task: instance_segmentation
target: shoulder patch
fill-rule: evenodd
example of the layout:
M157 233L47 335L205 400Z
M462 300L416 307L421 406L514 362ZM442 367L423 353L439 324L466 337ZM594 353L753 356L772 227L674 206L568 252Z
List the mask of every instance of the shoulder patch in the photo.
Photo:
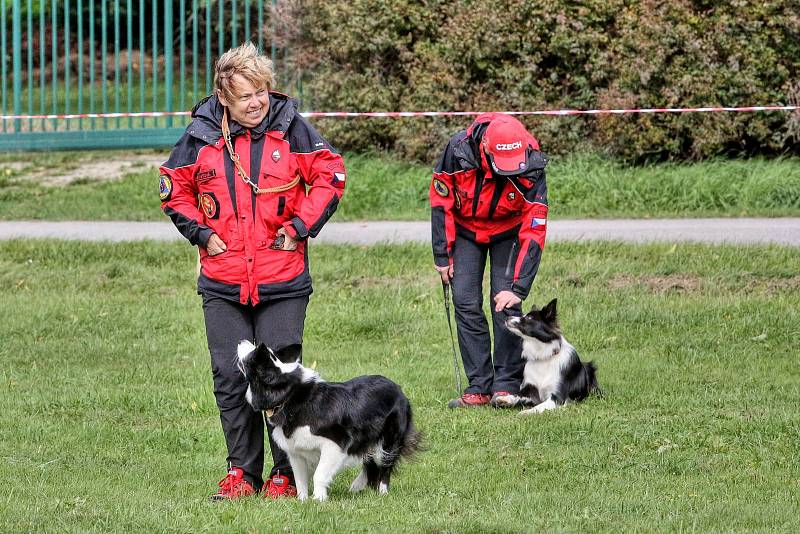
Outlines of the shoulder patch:
M173 187L172 181L170 177L165 174L160 174L160 199L162 202L170 199Z
M447 185L443 182L438 179L433 179L433 185L436 193L443 197L447 197L449 194L449 189Z
M199 201L200 207L208 219L219 219L219 212L220 204L213 192L205 192L200 195Z

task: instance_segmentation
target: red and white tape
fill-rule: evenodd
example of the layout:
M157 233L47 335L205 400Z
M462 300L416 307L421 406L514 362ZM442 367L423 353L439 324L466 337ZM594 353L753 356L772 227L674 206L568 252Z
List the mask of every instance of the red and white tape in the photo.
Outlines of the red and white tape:
M800 106L748 106L746 107L709 107L687 108L645 108L623 109L591 109L587 110L573 109L522 111L502 111L510 115L534 115L557 116L586 115L654 114L667 113L745 112L782 111L800 111ZM39 119L56 120L101 118L105 119L114 118L144 118L178 116L190 116L190 111L178 111L174 112L130 112L71 114L13 115L0 115L1 120L28 120ZM457 111L354 112L339 112L301 112L301 116L316 118L348 118L371 117L388 118L417 117L476 116L485 112Z

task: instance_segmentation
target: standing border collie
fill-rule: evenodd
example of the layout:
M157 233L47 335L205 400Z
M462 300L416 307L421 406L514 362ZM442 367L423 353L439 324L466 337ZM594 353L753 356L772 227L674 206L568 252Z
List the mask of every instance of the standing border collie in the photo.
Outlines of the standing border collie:
M241 341L238 347L238 365L248 381L247 400L255 410L264 411L274 427L273 440L288 454L300 500L308 499L309 479L313 472L313 498L320 501L327 500L329 487L335 475L346 467L362 464L362 470L350 487L351 492L358 492L368 486L383 494L388 493L391 475L400 457L410 457L419 447L421 436L414 428L410 403L397 384L382 376L361 376L343 383L326 383L315 371L300 365L301 345L291 345L276 353L261 343L257 348L250 341Z
M507 396L496 399L497 403L506 406L522 405L531 407L519 412L525 415L544 412L562 405L569 401L581 401L594 391L600 392L596 376L596 367L593 362L583 363L579 358L577 351L564 337L557 322L556 298L540 310L533 308L528 314L521 317L508 317L505 324L509 330L523 339L522 358L526 360L519 396Z

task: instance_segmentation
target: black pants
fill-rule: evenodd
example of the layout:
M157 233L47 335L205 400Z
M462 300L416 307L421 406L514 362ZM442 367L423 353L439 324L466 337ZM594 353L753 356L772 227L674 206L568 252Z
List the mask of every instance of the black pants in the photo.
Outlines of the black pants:
M525 362L521 358L522 339L507 330L504 323L507 315L521 315L521 306L517 305L500 312L494 312L494 297L499 291L511 289L513 280L505 274L515 237L488 244L479 244L457 234L454 246L453 256L454 274L452 282L452 289L459 344L465 371L470 383L465 392L487 394L502 391L518 394ZM492 358L492 345L486 316L483 310L483 277L488 253L490 260L490 301L494 338L494 358Z
M276 350L292 344L302 343L303 330L308 296L267 301L256 306L244 305L217 297L204 295L203 300L204 315L214 383L214 392L227 445L229 465L242 468L246 479L259 490L263 484L264 450L264 433L265 419L262 413L254 410L245 399L247 384L237 365L237 345L242 340L254 341L257 345L262 342ZM272 441L272 426L267 424L273 465L270 476L279 471L293 480L292 471L286 454Z

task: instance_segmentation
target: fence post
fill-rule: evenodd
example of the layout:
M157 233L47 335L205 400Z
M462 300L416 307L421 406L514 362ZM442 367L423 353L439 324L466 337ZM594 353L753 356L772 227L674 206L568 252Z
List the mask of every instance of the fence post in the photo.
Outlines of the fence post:
M12 26L13 70L14 74L13 89L13 99L14 115L21 115L21 94L22 90L21 86L22 78L21 72L22 68L22 61L21 56L22 52L21 39L21 0L14 0L12 11ZM20 119L14 119L14 131L19 133L21 123Z
M166 112L173 112L173 74L172 70L173 62L173 5L171 0L164 1L164 44L165 64L166 106ZM173 118L170 114L165 122L168 128L173 127Z

